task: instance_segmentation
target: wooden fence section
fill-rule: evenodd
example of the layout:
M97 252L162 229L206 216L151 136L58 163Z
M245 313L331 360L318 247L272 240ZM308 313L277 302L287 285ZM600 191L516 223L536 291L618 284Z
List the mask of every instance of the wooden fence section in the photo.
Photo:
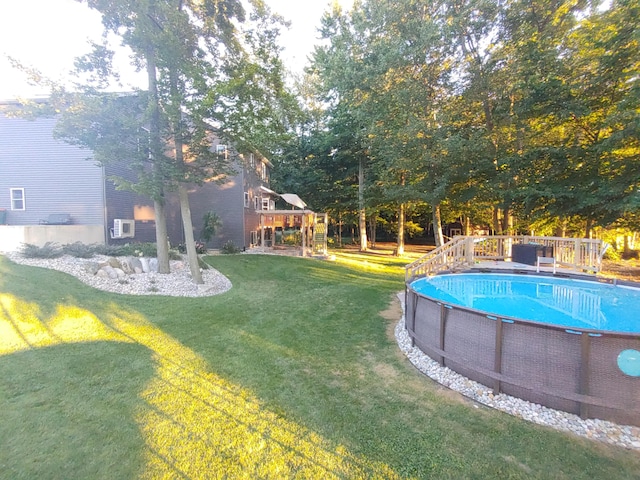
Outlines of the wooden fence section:
M471 267L477 262L486 261L513 261L513 251L515 245L534 245L545 249L545 256L552 255L558 265L577 272L596 273L600 271L602 259L608 245L601 240L593 239L556 237L500 235L496 236L456 236L452 240L423 256L406 267L406 281L423 276L433 275L439 272Z

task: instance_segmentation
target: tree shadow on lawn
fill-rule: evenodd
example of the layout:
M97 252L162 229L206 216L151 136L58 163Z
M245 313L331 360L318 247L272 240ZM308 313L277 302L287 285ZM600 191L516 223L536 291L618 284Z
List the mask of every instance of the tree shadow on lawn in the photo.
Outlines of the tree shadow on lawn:
M148 350L140 345L108 342L63 344L0 355L0 466L0 478L79 478L135 478L143 465L145 443L135 419L137 411L145 404L137 395L153 375L153 367Z

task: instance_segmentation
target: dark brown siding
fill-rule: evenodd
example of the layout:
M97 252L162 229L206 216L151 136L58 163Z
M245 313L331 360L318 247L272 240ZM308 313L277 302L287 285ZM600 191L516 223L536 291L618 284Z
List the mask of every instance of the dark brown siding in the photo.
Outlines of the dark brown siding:
M127 166L123 161L122 163L115 163L105 166L105 171L107 179L105 185L105 196L107 208L107 229L112 228L114 219L135 219L135 207L149 207L152 212L154 203L149 199L141 196L129 191L121 190L116 190L114 183L108 179L111 175L124 178L130 181L135 181L136 176ZM114 239L108 238L109 243L114 244L132 242L155 242L155 220L144 220L136 219L135 234L133 238Z

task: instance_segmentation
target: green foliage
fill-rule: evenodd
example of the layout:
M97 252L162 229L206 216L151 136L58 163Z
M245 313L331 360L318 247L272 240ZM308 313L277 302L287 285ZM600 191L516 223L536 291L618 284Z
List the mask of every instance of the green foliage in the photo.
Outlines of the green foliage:
M302 244L302 233L298 230L289 230L283 232L283 244L291 246L296 246Z
M240 248L236 246L233 242L233 241L229 240L223 245L221 249L221 253L226 254L236 254L241 252Z
M200 235L205 242L209 242L216 233L218 229L222 226L222 220L217 213L213 211L209 211L204 214L202 219L203 225Z
M71 244L67 244L62 246L63 253L74 257L81 258L90 258L94 256L99 246L95 244L91 245L84 244L80 242L75 242Z
M202 242L197 242L196 240L195 245L195 247L196 253L201 254L205 254L207 253L207 249L206 245ZM187 248L186 248L185 244L179 244L177 247L178 252L183 254L187 252Z
M640 164L635 160L640 153L638 62L640 55L637 22L632 21L640 15L638 2L615 0L605 8L596 8L585 2L535 0L432 2L366 0L355 4L350 12L335 8L324 16L321 32L326 42L315 50L309 83L316 88L316 101L326 105L324 118L311 111L298 139L292 144L274 172L274 182L297 187L335 217L351 214L358 209L356 167L363 158L366 165L365 193L367 208L397 210L397 203L428 202L433 209L440 205L470 219L472 223L503 229L508 222L492 225L492 219L517 215L516 228L522 231L539 230L535 224L561 223L566 218L582 224L581 231L566 230L567 234L586 235L592 227L630 221L640 207Z
M157 248L155 243L130 243L118 245L107 245L93 244L89 245L78 242L61 246L53 242L47 242L44 246L40 247L30 244L24 244L20 250L21 255L28 258L56 258L65 254L80 258L91 258L96 255L117 256L128 256L153 258L157 256ZM170 260L181 260L182 258L179 252L175 251L170 251ZM206 253L206 249L203 244L200 244L201 248L199 253Z
M26 243L21 245L19 252L23 257L28 258L58 258L64 254L63 248L58 244L54 242L47 242L41 247L37 246L33 244Z

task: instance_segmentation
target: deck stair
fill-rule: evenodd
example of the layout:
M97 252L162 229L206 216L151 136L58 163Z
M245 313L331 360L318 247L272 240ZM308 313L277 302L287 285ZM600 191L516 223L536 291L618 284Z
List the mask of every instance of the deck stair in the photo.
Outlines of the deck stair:
M553 252L554 266L563 268L569 271L595 274L600 271L603 256L609 245L601 240L593 239L554 237L497 235L495 236L456 236L448 242L423 256L405 267L405 280L410 281L421 276L431 276L443 271L453 271L470 268L482 262L490 261L499 262L513 262L513 251L515 245L534 245L540 247L544 247L546 252ZM549 253L544 256L548 259Z

